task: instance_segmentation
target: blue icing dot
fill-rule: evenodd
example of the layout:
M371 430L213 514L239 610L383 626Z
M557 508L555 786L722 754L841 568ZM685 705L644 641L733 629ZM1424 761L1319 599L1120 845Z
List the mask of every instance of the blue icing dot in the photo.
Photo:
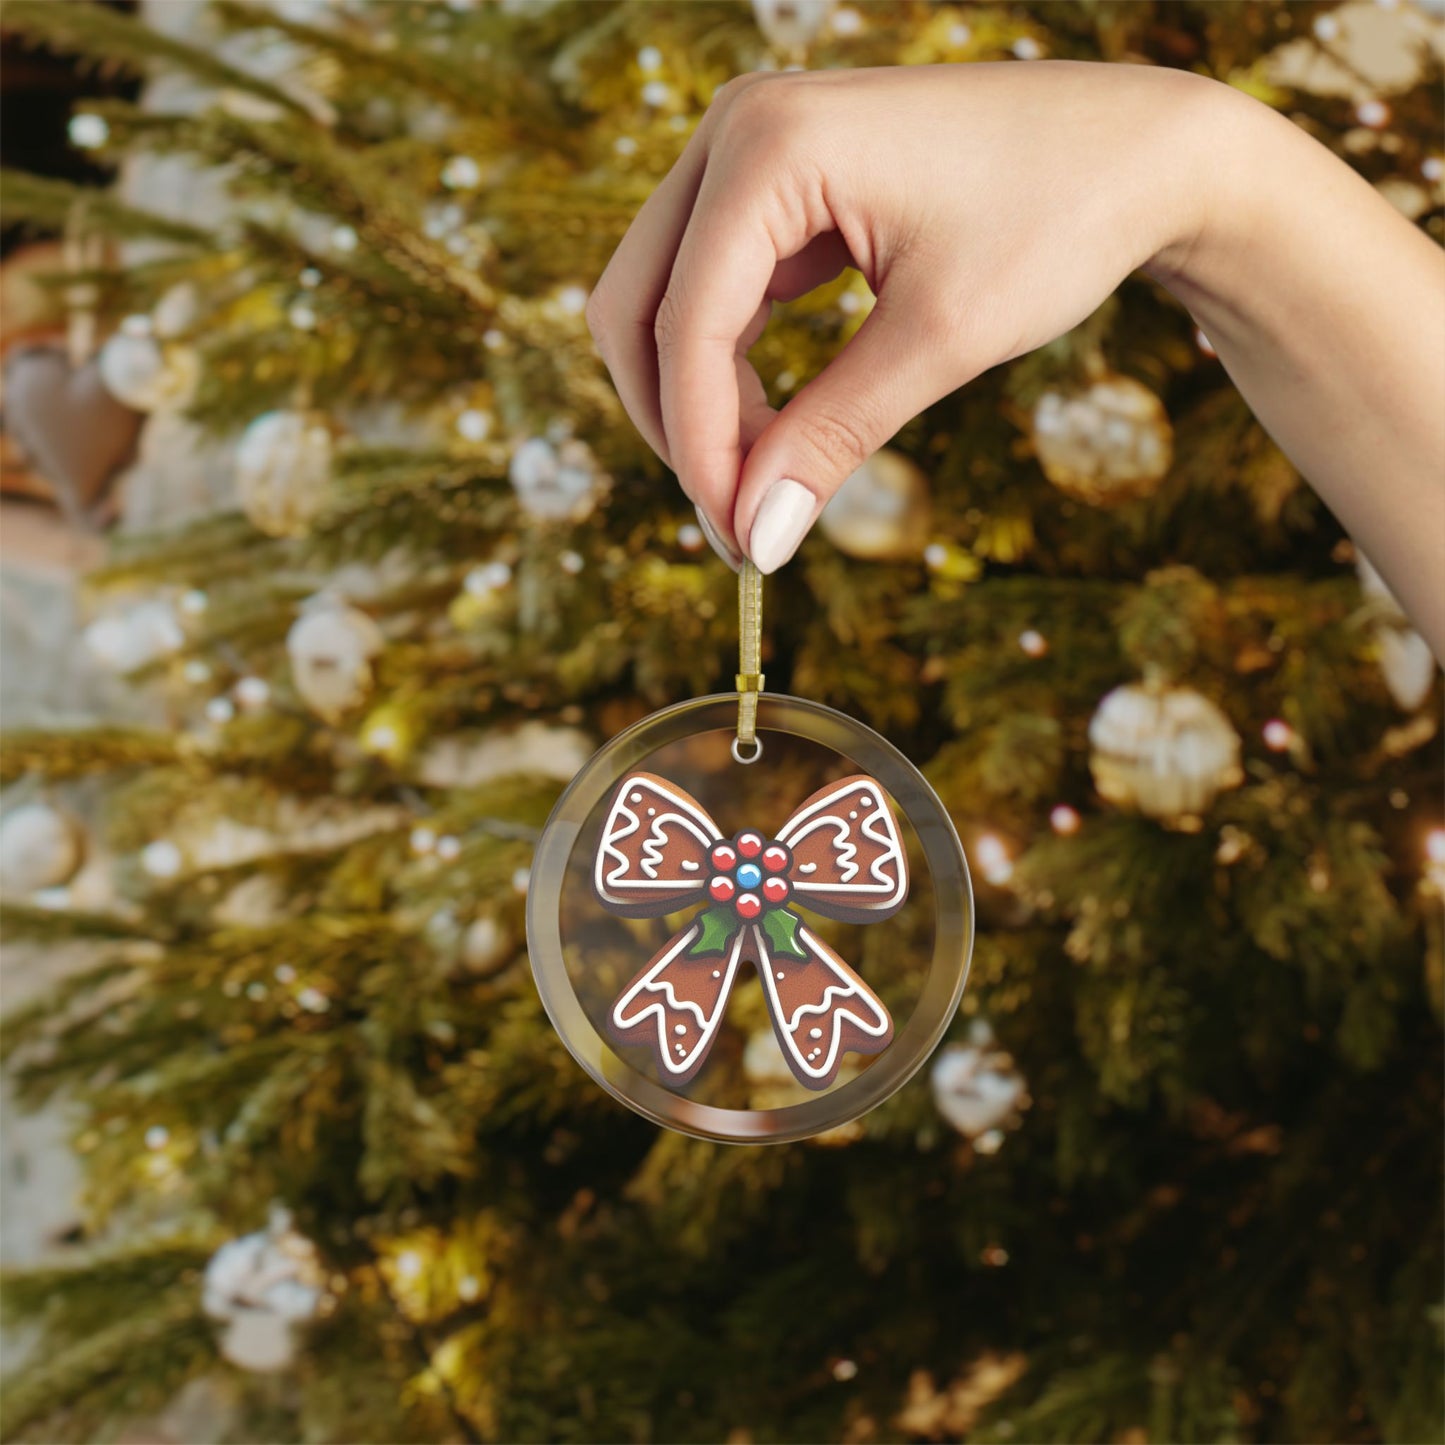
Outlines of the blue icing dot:
M762 880L762 870L754 863L745 863L737 869L736 876L739 885L745 888L756 888Z

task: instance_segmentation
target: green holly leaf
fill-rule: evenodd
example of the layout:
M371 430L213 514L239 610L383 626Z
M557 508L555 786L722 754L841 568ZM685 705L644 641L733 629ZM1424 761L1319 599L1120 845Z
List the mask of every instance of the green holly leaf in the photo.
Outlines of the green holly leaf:
M797 915L786 909L775 909L766 913L763 919L763 927L771 944L774 955L803 959L807 957L805 950L798 944L796 934L801 921Z
M700 933L688 952L689 957L722 953L739 925L736 913L729 907L711 907L699 916Z

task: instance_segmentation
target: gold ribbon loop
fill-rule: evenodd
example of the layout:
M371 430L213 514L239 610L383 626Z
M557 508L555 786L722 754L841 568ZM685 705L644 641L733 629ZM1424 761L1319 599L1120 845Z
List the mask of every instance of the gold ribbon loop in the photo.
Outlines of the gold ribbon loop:
M751 561L744 560L739 575L739 671L736 676L739 706L736 738L732 746L733 758L742 763L754 762L761 756L762 746L756 734L758 698L764 686L764 677L760 670L762 622L762 575Z

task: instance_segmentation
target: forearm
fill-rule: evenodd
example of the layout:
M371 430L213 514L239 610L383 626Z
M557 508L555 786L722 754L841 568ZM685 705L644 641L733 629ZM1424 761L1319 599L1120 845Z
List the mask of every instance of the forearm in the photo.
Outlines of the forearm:
M1445 656L1445 256L1351 170L1286 120L1241 96L1221 92L1202 167L1206 194L1197 225L1146 267L1188 307L1255 414L1374 562L1438 657Z

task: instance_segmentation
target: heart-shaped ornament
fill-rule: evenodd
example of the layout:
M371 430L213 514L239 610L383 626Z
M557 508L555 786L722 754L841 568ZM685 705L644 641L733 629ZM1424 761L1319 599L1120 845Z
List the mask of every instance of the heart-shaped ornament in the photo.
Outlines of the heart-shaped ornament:
M106 389L94 360L75 367L61 348L48 346L19 349L6 359L4 371L5 428L53 489L60 507L73 524L90 523L95 506L133 452L144 416L118 402Z

